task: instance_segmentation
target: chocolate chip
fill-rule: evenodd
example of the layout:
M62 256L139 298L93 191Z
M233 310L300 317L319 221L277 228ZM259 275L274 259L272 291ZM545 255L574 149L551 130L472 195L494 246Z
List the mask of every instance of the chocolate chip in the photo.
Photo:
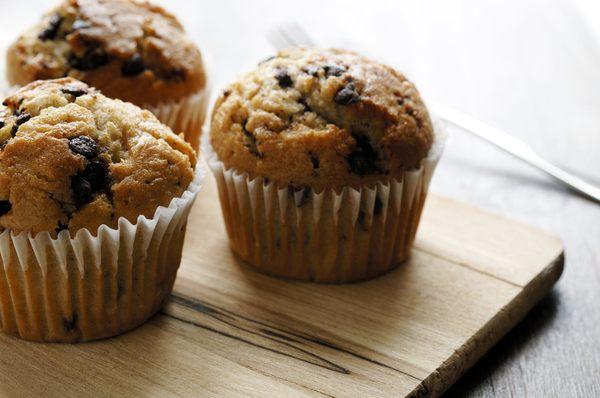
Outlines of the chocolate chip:
M124 62L121 68L121 71L124 76L133 76L137 75L141 73L145 70L145 66L142 59L141 55L136 53L132 57L132 58Z
M94 140L89 137L85 136L79 136L69 140L69 147L71 151L75 153L83 156L89 159L96 157L99 153L99 146Z
M98 161L91 161L84 171L84 178L90 182L94 191L105 189L106 187L108 171L107 167L102 163Z
M87 21L79 19L77 19L73 22L72 29L75 31L80 30L87 29L91 27L91 24Z
M0 121L0 129L2 129L5 125L5 121Z
M92 70L101 67L109 62L109 57L102 49L98 48L93 48L87 50L82 57L74 56L74 55L70 57L69 62L72 67L79 70L84 71Z
M222 94L224 98L227 98L231 93L231 91L229 90L224 90Z
M355 150L349 155L348 160L351 172L362 176L372 174L376 172L381 172L381 170L377 163L378 163L378 155L374 148L371 145L368 138L362 135L354 135L357 145L357 149Z
M186 75L185 70L184 70L180 68L175 68L168 71L164 74L164 78L170 80L175 80L181 82L185 80Z
M9 212L12 208L12 204L7 200L0 200L0 216L3 216Z
M89 92L85 89L77 87L73 85L69 85L61 89L61 92L65 94L69 94L75 97L75 98L79 97L88 93Z
M360 101L360 96L356 90L354 83L350 82L339 91L338 91L334 98L335 102L341 105L350 105L356 103Z
M19 126L25 123L29 120L30 120L32 116L30 114L26 113L21 113L23 114L18 114L17 118L11 129L11 137L15 137L18 130Z
M19 114L16 120L16 125L19 126L25 123L30 120L32 116L30 114L26 113L21 113L23 114Z
M323 67L326 76L334 76L338 77L345 73L346 71L344 68L337 65L327 65Z
M82 171L78 172L71 180L71 186L73 193L75 204L78 208L92 201L94 194L107 189L108 178L108 170L105 165L97 161L94 161L89 163L87 167Z
M38 36L39 39L43 41L55 39L60 28L60 26L63 20L62 16L59 14L55 14L50 18L48 27L45 28Z
M76 206L80 207L92 201L93 193L92 188L90 182L82 178L78 176L73 177L71 181L71 187L73 191L74 201Z
M310 66L310 67L302 69L303 72L307 74L311 75L314 77L318 77L319 72L320 68L316 66Z
M305 97L301 97L297 102L304 106L304 111L307 112L311 112L313 111L311 107L308 104Z
M285 88L293 86L293 81L287 70L282 68L278 68L275 75L275 79L277 80L279 85L281 88Z

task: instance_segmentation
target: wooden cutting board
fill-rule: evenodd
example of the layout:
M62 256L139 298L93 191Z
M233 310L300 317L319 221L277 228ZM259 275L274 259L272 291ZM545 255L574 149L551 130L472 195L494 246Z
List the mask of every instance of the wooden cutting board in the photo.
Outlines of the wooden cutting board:
M80 345L42 345L0 335L0 396L84 397L89 396L279 396L435 396L441 394L488 350L553 286L563 270L563 249L559 239L538 230L436 195L429 196L412 259L395 271L369 282L341 286L319 285L278 280L254 272L230 253L220 213L214 181L210 176L191 214L183 262L172 299L163 311L143 327L117 338Z

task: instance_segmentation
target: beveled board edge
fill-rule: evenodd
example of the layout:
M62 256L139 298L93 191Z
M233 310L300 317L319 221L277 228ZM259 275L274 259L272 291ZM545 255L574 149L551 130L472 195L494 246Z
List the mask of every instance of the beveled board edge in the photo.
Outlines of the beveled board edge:
M552 288L561 276L564 269L564 248L557 257L541 272L533 279L504 307L493 317L475 334L470 338L446 361L426 378L407 396L414 397L439 397L449 388L510 331L514 327L525 318L527 314Z

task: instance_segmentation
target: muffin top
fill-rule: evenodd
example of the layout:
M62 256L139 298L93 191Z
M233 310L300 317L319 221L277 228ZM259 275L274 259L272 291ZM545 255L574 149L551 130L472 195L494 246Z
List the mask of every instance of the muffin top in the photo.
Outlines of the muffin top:
M50 79L71 76L92 85L111 98L118 98L140 105L155 105L161 102L178 99L196 92L205 86L205 76L200 52L187 36L177 19L163 9L145 2L129 0L66 0L43 17L41 22L21 35L8 51L7 74L9 82L14 85L24 85L39 79Z
M194 151L185 141L159 122L151 113L129 103L107 98L89 86L71 78L30 83L5 100L0 108L0 229L10 229L16 233L48 231L54 236L64 228L73 233L82 228L88 228L94 235L101 224L116 227L120 216L134 222L140 214L152 218L157 207L168 205L173 198L181 196L193 179L196 159Z
M295 48L280 52L274 57L260 63L256 69L229 86L219 96L213 111L210 142L215 152L226 167L249 173L251 177L261 176L276 182L279 186L310 187L318 191L324 188L337 189L346 186L358 186L401 176L406 171L420 167L422 161L428 154L433 142L433 128L427 110L415 86L394 69L348 51Z

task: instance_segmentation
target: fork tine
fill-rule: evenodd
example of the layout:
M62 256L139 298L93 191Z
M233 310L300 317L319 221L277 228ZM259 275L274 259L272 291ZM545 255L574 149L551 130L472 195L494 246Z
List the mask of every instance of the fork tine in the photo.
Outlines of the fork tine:
M285 48L290 46L290 44L287 40L281 33L279 29L280 28L273 28L268 31L266 36L271 45L277 50L281 50Z
M299 45L314 47L315 43L306 30L296 21L292 21L284 27L288 35L294 38L295 42Z
M272 29L267 34L267 38L274 47L279 50L289 47L300 46L307 46L312 47L314 46L314 42L303 28L296 22L291 22L279 25Z

